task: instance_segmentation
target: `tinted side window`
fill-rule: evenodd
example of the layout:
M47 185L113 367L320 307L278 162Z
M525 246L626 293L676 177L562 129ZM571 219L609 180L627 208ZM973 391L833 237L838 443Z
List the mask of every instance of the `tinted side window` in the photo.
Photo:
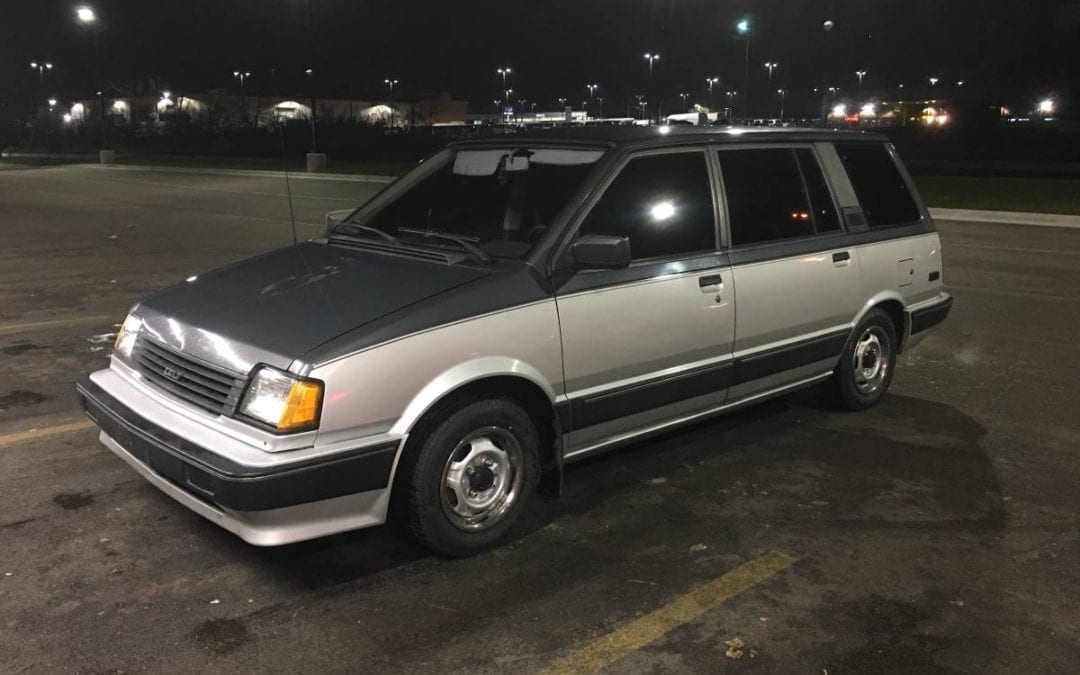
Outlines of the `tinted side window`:
M811 206L813 222L817 233L835 231L840 229L840 220L820 167L814 156L813 152L808 148L797 148L796 152Z
M814 224L801 173L793 150L789 148L770 149L726 150L718 152L725 189L733 245L737 245L814 235Z
M702 151L641 157L630 161L620 172L582 223L579 233L628 236L633 259L664 257L716 248L714 213L705 156Z
M920 213L892 158L883 144L863 143L836 143L835 147L845 167L870 227L874 228L915 222L920 219Z

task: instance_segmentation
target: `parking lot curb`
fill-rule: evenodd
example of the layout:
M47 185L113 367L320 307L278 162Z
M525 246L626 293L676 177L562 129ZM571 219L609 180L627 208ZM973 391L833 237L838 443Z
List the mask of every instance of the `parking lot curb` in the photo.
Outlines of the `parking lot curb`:
M969 222L1039 226L1050 227L1080 228L1080 216L1060 214L962 209L940 208L929 208L930 213L933 218L963 222Z

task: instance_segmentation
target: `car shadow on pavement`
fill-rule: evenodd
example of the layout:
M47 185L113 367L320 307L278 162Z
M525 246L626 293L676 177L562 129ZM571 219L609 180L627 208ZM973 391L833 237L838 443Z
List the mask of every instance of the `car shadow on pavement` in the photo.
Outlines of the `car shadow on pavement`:
M390 525L273 549L251 547L222 532L218 537L234 561L254 569L295 605L331 598L336 603L404 604L429 613L428 594L470 598L470 614L500 616L506 607L485 605L495 568L503 580L542 601L573 589L602 588L617 575L638 574L678 588L696 583L690 543L705 548L720 570L769 550L782 550L801 558L788 575L771 583L760 599L802 635L790 642L799 662L827 665L829 672L890 670L947 671L941 664L971 661L965 646L978 645L978 663L991 663L998 646L986 634L986 622L959 622L949 615L956 597L972 597L967 571L977 569L981 585L1000 573L989 563L1001 556L1000 540L1008 520L1000 484L981 443L985 429L951 405L893 394L864 413L828 412L803 395L775 400L569 466L561 499L539 498L511 539L501 549L466 560L450 561L431 556ZM979 616L1009 616L1006 598L982 596ZM890 562L879 570L852 566L851 561L882 555ZM443 638L422 631L428 653L438 653ZM761 654L759 668L782 670L785 663ZM386 644L386 648L405 658L407 646ZM575 570L562 582L553 570ZM684 646L672 646L679 658L688 658ZM968 559L972 548L980 551L977 561Z

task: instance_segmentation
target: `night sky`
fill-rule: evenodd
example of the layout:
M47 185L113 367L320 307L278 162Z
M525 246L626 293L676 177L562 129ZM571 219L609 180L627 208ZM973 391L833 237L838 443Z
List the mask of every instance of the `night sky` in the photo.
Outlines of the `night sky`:
M923 83L930 74L1021 97L1054 91L1062 96L1077 80L1080 8L1076 1L972 0L765 0L736 2L697 0L487 0L429 1L310 0L313 45L309 53L305 0L102 0L92 3L101 18L99 37L104 77L114 84L186 91L236 87L232 70L254 71L250 86L271 95L270 68L276 69L278 92L306 92L303 68L315 67L322 96L383 97L383 78L396 76L403 96L444 91L472 102L474 110L489 107L501 88L495 68L509 64L515 96L537 101L540 108L555 108L554 99L566 95L577 106L586 96L586 82L599 82L609 107L625 106L626 98L647 89L643 51L660 51L655 87L672 99L682 90L702 101L706 75L720 75L718 90L743 87L743 42L735 39L734 22L742 15L753 17L750 67L756 94L766 95L765 60L779 61L771 89L789 87L794 106L802 93L825 81L852 90L856 83L855 70L867 69L866 87ZM74 20L76 2L51 0L0 0L0 99L11 101L38 96L37 74L28 67L31 59L51 59L57 67L45 77L47 93L67 100L91 92L93 45L90 31ZM826 45L822 22L828 17L836 23Z

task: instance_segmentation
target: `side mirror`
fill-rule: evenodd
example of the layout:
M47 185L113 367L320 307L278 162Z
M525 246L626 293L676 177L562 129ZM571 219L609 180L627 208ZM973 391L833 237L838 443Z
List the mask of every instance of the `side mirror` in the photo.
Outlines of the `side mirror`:
M585 235L572 245L571 251L574 263L580 268L607 269L615 269L627 267L631 260L631 252L629 238L625 236L603 235Z
M354 209L346 209L342 210L337 210L329 212L326 214L324 222L324 236L330 236L334 228L346 219L351 214L356 210Z

